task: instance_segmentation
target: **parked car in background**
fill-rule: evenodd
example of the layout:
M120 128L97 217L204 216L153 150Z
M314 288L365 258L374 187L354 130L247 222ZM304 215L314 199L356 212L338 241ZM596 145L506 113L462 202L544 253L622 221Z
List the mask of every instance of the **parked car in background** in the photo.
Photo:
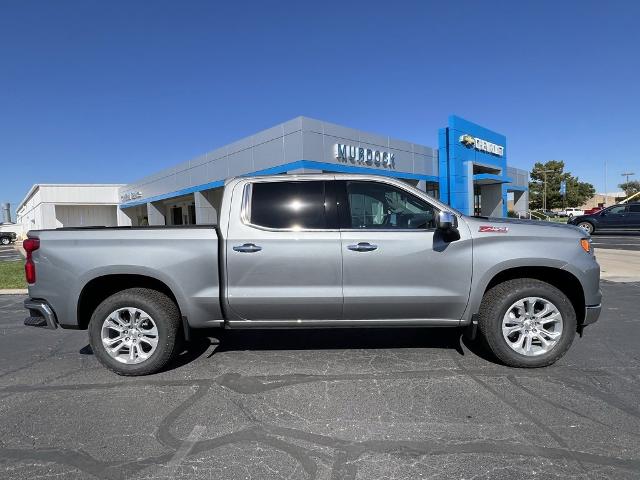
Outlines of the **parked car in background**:
M15 232L0 232L0 244L3 245L9 245L10 243L14 243L16 240L17 236Z
M540 210L539 212L548 217L553 218L557 217L558 215L557 213L551 210Z
M585 214L584 210L578 208L572 207L570 207L560 211L556 214L560 217L568 217L570 218L583 215Z
M604 209L604 207L595 207L585 210L584 214L587 215L594 214Z
M634 203L615 205L592 214L577 216L569 219L567 223L578 226L591 234L596 231L604 231L608 230L615 231L640 231L640 202L634 202Z

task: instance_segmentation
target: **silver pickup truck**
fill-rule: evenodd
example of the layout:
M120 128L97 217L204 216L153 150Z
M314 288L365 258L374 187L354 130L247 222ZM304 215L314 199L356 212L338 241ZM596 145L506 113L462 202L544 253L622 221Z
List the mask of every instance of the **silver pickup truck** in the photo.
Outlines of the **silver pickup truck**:
M163 368L180 351L182 343L204 328L289 328L431 326L465 327L474 339L476 331L500 362L517 367L549 366L566 353L576 333L597 320L600 310L599 269L587 233L577 227L543 222L467 217L400 180L372 175L311 174L230 179L225 186L217 225L181 227L131 227L66 229L31 231L24 243L29 291L27 325L53 328L88 329L91 347L102 365L122 375L150 374Z

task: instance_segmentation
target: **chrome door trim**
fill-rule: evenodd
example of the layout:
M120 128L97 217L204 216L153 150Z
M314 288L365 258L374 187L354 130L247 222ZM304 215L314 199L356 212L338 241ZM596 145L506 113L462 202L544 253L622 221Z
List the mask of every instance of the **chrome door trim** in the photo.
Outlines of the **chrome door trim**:
M230 328L246 329L255 328L315 328L338 327L352 328L367 327L414 327L418 326L445 327L457 327L461 324L459 319L362 319L348 320L323 319L321 320L227 320L226 325Z

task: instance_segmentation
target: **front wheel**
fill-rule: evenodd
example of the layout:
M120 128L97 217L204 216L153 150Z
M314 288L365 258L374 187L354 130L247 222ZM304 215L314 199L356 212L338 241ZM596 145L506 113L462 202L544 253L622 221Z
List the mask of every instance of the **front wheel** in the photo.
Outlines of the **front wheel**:
M581 228L587 232L587 233L592 234L595 229L594 228L593 224L589 223L591 222L583 221L585 222L579 222L577 226Z
M95 310L89 324L89 336L92 349L97 358L104 366L120 375L133 376L151 374L160 370L168 364L178 352L180 341L181 327L179 310L173 301L162 293L154 290L141 288L130 288L117 293L104 300Z
M10 243L10 239L6 237L2 237L0 240L0 243L3 245L9 245Z
M483 338L494 355L505 364L514 367L541 367L553 364L564 355L570 346L575 335L577 322L574 308L567 296L555 287L540 280L524 278L506 281L495 286L486 293L479 312L479 327Z

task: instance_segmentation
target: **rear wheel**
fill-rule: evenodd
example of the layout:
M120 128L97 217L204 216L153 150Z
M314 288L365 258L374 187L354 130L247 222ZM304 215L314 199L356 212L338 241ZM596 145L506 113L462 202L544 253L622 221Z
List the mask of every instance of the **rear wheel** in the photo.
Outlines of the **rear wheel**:
M0 243L3 245L9 245L10 241L11 240L7 237L3 237L0 239Z
M581 228L590 234L594 232L595 229L594 228L593 224L587 221L579 222L577 226Z
M570 301L558 288L539 280L526 278L506 281L490 289L485 295L479 313L479 327L482 335L491 352L501 361L507 365L515 367L540 367L553 364L566 353L572 342L576 331L576 314Z
M154 290L141 288L132 288L116 293L105 300L95 309L89 324L89 334L91 347L98 360L106 367L118 374L130 376L151 374L157 372L169 363L178 352L181 330L179 310L173 301L164 294Z

